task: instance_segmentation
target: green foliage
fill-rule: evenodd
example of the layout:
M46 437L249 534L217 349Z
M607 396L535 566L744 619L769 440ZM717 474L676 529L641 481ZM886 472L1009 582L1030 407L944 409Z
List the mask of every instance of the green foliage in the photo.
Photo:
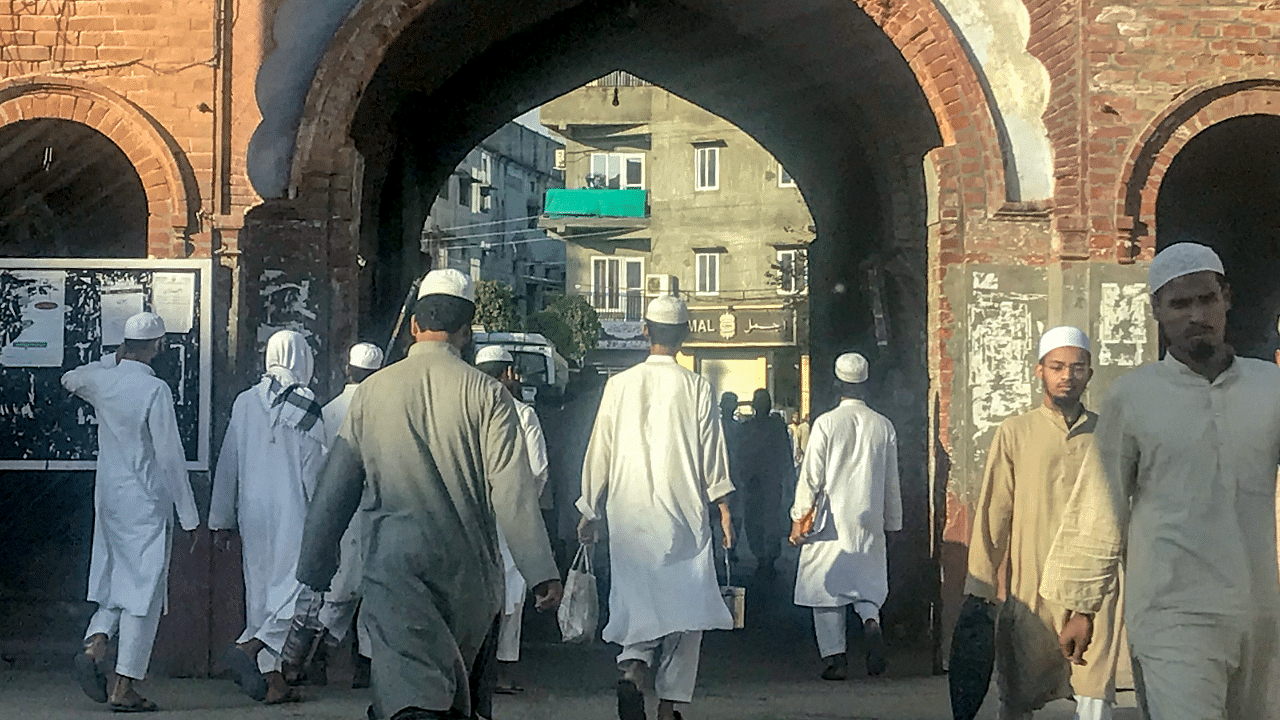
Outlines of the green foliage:
M596 311L583 296L555 296L547 303L547 309L530 317L527 323L528 331L542 334L555 345L562 356L580 361L586 353L595 348L599 338L600 324Z
M475 323L483 326L487 332L506 332L517 331L519 322L516 302L512 288L502 282L491 280L481 280L476 287L476 312Z

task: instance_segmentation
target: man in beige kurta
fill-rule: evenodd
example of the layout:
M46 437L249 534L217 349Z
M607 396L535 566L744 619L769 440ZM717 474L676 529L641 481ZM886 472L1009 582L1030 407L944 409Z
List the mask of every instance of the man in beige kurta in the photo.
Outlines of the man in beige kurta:
M1050 701L1075 695L1079 720L1110 719L1115 697L1115 669L1124 643L1116 611L1118 593L1109 594L1102 609L1087 665L1072 667L1059 651L1057 637L1067 611L1040 598L1041 572L1096 426L1098 416L1084 408L1081 399L1092 373L1088 337L1075 327L1058 327L1044 334L1035 373L1044 385L1044 402L1033 410L1006 420L997 430L988 456L982 489L975 508L974 526L969 553L966 593L1000 605L996 626L996 650L1002 720L1027 718Z
M1106 594L1119 583L1118 565L1124 561L1125 622L1132 649L1139 700L1151 720L1275 720L1280 711L1273 696L1280 683L1277 661L1280 609L1275 531L1276 464L1280 456L1280 370L1270 363L1236 356L1224 337L1231 300L1220 259L1206 246L1181 242L1165 249L1153 260L1149 272L1153 311L1168 353L1164 359L1138 369L1116 381L1102 410L1094 441L1046 564L1040 594L1072 611L1059 637L1063 652L1076 661L1089 649L1094 616Z
M500 383L461 360L460 349L469 343L474 304L470 281L455 270L432 271L423 281L411 326L416 340L405 359L380 371L360 385L318 479L304 531L297 579L318 590L327 587L336 569L340 539L359 507L364 549L362 613L370 633L373 700L371 718L404 720L490 716L484 649L493 642L504 596L504 573L497 532L501 523L519 572L531 583L539 610L557 606L562 590L538 504L538 491L513 401Z

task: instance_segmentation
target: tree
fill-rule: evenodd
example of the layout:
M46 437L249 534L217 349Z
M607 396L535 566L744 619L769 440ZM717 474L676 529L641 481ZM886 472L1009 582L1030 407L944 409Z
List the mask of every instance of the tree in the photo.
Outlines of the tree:
M581 360L585 354L596 347L601 326L596 311L583 296L556 296L547 305L547 309L530 317L527 323L527 331L540 333L555 345L558 351L567 358Z
M506 284L493 280L484 280L476 284L476 310L475 323L483 326L486 332L508 332L516 330L519 324L517 308L513 290Z

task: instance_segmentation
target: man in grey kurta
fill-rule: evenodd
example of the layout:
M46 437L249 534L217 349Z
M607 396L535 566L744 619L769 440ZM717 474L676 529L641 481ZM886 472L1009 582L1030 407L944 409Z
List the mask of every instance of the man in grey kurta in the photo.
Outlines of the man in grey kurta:
M358 507L364 529L363 614L370 629L374 718L404 719L488 716L487 697L480 680L484 646L492 640L504 597L504 572L496 535L499 522L508 536L517 567L533 587L539 610L557 606L562 590L538 505L537 490L514 405L500 383L462 361L459 350L469 344L475 297L469 280L455 270L430 272L422 284L412 323L415 341L406 358L367 379L358 389L319 478L306 523L297 578L313 588L326 588L335 570L339 540Z

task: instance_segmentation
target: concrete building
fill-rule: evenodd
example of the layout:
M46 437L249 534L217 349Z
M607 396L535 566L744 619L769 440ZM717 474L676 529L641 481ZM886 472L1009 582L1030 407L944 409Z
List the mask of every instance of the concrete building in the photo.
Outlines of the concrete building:
M801 392L801 368L807 365L807 283L802 267L816 228L794 180L763 147L735 125L659 87L619 70L541 106L541 122L566 138L565 169L568 188L548 193L542 225L568 242L566 288L588 298L603 322L600 344L585 362L610 370L628 367L648 354L641 319L646 300L661 294L677 294L690 304L692 334L680 361L708 378L716 392L733 391L746 400L756 388L769 388L779 405L808 410L808 395Z
M511 121L476 146L442 184L423 227L421 249L436 267L452 267L470 275L473 281L496 280L512 287L523 316L542 310L547 295L564 293L565 246L537 227L547 189L564 187L564 173L554 166L564 147L563 143Z
M1114 378L1159 355L1143 289L1146 264L1158 249L1178 239L1200 238L1219 248L1235 288L1229 340L1243 353L1268 356L1275 347L1280 251L1274 214L1280 198L1280 5L1260 0L1186 0L1136 3L1090 0L545 0L138 0L116 2L11 2L0 9L0 255L209 259L215 264L212 445L218 446L232 398L260 373L258 338L280 326L304 331L318 352L315 388L325 398L341 389L345 347L359 339L384 339L412 280L431 260L420 253L422 229L440 188L472 149L515 116L623 67L737 125L793 173L818 230L809 248L810 366L815 411L828 406L832 358L851 347L872 356L874 404L894 419L901 442L905 530L893 551L893 587L883 616L891 633L942 640L960 590L972 504L992 432L1001 420L1035 402L1034 338L1042 327L1069 322L1090 330L1099 348L1092 404ZM83 598L92 477L14 469L0 479L9 514L0 525L2 612L65 604L45 614L73 648ZM238 630L238 560L212 554L205 538L174 553L173 587L154 671L200 674ZM44 637L10 615L0 619L6 645ZM272 297L284 285L293 293L287 307ZM207 495L207 473L193 474L198 489Z

